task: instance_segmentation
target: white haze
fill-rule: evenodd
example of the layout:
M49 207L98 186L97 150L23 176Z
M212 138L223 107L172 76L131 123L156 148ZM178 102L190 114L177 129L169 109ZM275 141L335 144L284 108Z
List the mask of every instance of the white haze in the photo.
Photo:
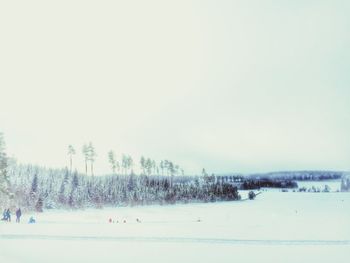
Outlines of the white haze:
M0 1L0 131L5 133L8 153L20 161L55 167L67 166L67 146L72 143L79 151L73 166L83 172L83 163L80 152L82 144L92 140L98 155L95 167L97 173L108 173L107 151L114 149L118 157L123 153L131 154L137 163L141 154L156 159L169 159L179 164L189 173L197 173L205 166L209 172L255 172L272 170L319 169L350 170L350 32L349 1L189 1L68 1Z

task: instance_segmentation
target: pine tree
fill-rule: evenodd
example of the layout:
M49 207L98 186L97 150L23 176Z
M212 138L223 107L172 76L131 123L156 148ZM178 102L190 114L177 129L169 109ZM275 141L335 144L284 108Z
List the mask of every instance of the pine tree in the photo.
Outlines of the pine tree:
M37 194L38 190L38 178L37 173L35 173L31 186L31 190L30 192L32 196L35 196Z
M67 195L68 187L69 175L68 171L66 171L62 182L60 186L59 194L58 199L59 202L64 205L67 203Z
M152 162L150 158L147 158L146 163L145 161L145 166L147 173L148 176L151 175L152 171Z
M30 193L30 205L32 208L35 204L35 209L37 205L37 199L39 195L38 192L38 178L37 173L35 173L32 180L31 184Z
M162 172L162 176L164 176L164 170L165 166L164 168L164 163L165 162L161 161L159 166L160 166Z
M141 155L140 164L143 176L145 174L146 166L146 160L143 155L142 157Z
M77 173L75 172L72 179L71 187L71 191L69 197L68 202L71 207L77 207L78 199L78 191L79 181Z
M73 155L77 154L76 153L76 152L73 146L71 145L69 145L68 148L68 154L70 158L70 173L72 173L72 163Z
M127 155L123 154L122 157L122 167L124 171L124 175L128 174L127 173L128 163L128 159Z
M84 157L85 165L85 173L87 176L87 164L89 160L89 149L88 145L84 144L82 148L82 152Z
M97 155L95 151L95 149L91 142L90 142L88 146L88 159L90 162L91 175L94 176L94 172L93 167L94 162Z
M117 161L116 160L114 152L112 150L108 152L108 159L111 166L111 168L114 175L116 173L116 169L118 165L119 166Z

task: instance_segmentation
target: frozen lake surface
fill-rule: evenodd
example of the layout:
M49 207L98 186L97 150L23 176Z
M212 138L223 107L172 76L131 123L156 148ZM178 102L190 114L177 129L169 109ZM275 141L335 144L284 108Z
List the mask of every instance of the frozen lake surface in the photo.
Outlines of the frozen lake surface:
M24 223L19 224L0 222L0 262L14 263L21 262L37 263L44 262L192 262L348 262L348 252L350 248L350 193L285 193L273 191L274 192L264 192L253 201L246 201L160 206L128 207L80 210L76 211L54 210L34 215L38 223L31 225ZM27 221L31 214L25 214L22 221ZM108 223L110 217L115 223ZM137 222L137 217L141 222Z

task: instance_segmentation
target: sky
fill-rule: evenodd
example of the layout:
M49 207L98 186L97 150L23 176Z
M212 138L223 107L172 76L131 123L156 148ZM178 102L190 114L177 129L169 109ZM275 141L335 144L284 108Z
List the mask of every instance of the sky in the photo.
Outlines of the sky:
M67 147L71 143L77 150L73 166L79 171L85 171L81 151L83 143L92 142L98 152L94 170L99 174L110 172L107 156L108 150L114 150L119 160L122 153L130 154L138 164L141 155L158 160L167 159L179 164L189 174L200 173L203 167L210 173L240 172L244 173L283 170L307 170L311 169L350 170L350 1L271 1L249 1L139 0L123 1L85 0L35 1L0 1L0 131L4 133L8 154L21 162L51 167L62 167L68 165Z

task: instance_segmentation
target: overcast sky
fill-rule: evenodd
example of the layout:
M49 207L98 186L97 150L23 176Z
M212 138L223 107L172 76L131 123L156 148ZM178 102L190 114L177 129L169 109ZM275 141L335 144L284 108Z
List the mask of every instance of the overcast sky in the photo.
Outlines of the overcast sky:
M156 159L170 159L182 166L189 173L199 173L203 166L210 172L257 172L277 170L321 169L350 170L350 1L242 1L206 1L200 0L152 1L76 1L72 0L44 1L0 1L0 129L5 135L8 153L22 162L58 167L67 165L67 144L75 145L78 153L74 165L80 171L84 170L81 154L81 144L92 141L97 150L96 173L108 173L107 151L113 149L119 158L122 153L131 154L138 163L141 154Z

